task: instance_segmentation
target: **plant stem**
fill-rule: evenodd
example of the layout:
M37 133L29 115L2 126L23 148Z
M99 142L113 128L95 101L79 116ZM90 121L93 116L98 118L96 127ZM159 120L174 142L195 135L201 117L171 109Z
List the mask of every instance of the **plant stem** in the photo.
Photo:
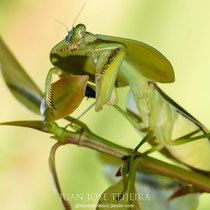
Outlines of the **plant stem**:
M130 156L132 153L132 149L129 149L121 146L117 144L111 142L101 137L96 135L90 131L88 131L84 130L84 131L82 134L79 142L79 146L82 146L90 148L104 153L121 159L122 158L125 156Z
M11 125L24 127L28 127L32 128L37 129L43 132L47 132L53 134L55 138L61 145L66 144L74 144L80 146L86 147L106 154L120 159L124 159L124 158L132 155L133 150L128 148L123 147L117 144L111 142L92 133L84 123L78 121L77 124L82 130L75 132L69 131L59 126L55 122L47 125L42 123L42 121L16 121L12 122L2 123L2 125ZM137 153L142 156L142 160L139 164L139 167L151 170L153 171L169 177L175 178L179 180L198 187L206 192L210 192L210 178L199 173L192 171L187 170L174 165L169 164L159 160L149 157L145 154ZM74 120L74 118L66 118L70 121Z
M169 164L151 157L149 157L145 155L141 155L142 159L139 164L139 167L146 169L148 169L166 176L170 177L175 178L186 183L191 184L198 187L206 192L210 192L210 178L196 172L187 170L174 165ZM72 138L72 137L71 133L66 133L64 137L66 142L66 143L75 144L79 146L87 147L97 151L100 152L104 153L117 158L122 159L127 156L131 155L133 150L128 148L126 148L111 142L98 136L94 134L88 129L84 129L79 139Z
M49 166L52 177L52 179L54 183L55 189L57 193L60 198L62 203L65 210L71 210L71 207L67 200L64 198L62 193L58 179L57 173L56 173L55 156L56 151L58 147L62 145L63 144L57 143L52 147L50 154L49 161Z

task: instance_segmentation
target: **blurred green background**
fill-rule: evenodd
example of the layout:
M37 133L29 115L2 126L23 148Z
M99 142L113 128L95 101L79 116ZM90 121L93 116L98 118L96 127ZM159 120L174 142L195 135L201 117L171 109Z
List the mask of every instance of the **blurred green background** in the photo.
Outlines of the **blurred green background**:
M81 1L77 0L29 0L0 0L0 23L1 35L18 59L42 90L46 75L51 65L49 61L49 52L52 47L66 36L66 29L55 21L63 22L71 28L73 22L84 2L87 2L77 21L85 24L89 32L129 38L139 40L151 45L163 53L171 62L175 70L176 82L169 85L160 85L164 90L205 125L210 128L210 81L210 37L210 0L178 0L174 1L164 0L108 0L104 1L94 0ZM61 206L52 188L48 166L48 156L50 149L54 142L45 134L29 129L10 127L0 127L0 209L16 210L61 209ZM97 153L88 149L80 148L72 145L59 148L57 155L58 172L63 191L67 193L102 193L109 185L108 179L103 175L101 163L98 159ZM116 113L112 108L107 106L103 112L95 113L92 109L82 120L97 134L125 146L134 147L139 140L139 136L120 114ZM1 89L0 96L0 121L40 119L40 117L32 114L15 100L0 77L0 85ZM210 195L201 195L199 210L208 210L210 205ZM125 104L127 88L121 88L119 92L121 105ZM87 105L91 104L91 100L84 102L80 108L73 115L78 116Z

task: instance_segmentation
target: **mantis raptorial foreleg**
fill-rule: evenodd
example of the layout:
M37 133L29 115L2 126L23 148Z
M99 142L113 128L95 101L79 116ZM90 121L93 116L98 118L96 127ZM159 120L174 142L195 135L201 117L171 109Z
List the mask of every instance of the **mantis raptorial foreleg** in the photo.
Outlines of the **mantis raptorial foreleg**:
M119 71L120 66L126 54L126 49L124 45L120 44L112 43L113 44L108 44L98 45L93 48L88 52L93 54L92 55L93 59L95 62L95 69L96 97L96 109L97 111L101 110L103 105L107 103L110 99L114 86L117 75Z
M60 78L64 76L67 76L67 74L63 71L55 67L54 67L50 69L47 75L45 83L44 91L44 95L45 101L49 108L53 116L53 111L51 111L57 109L54 107L53 100L52 85L51 86L52 78L54 74L59 76Z

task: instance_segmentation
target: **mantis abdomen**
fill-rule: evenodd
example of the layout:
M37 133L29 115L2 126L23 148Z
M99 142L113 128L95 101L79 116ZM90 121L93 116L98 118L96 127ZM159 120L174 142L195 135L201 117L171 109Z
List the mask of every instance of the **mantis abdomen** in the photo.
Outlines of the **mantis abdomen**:
M139 74L128 65L124 66L122 65L121 71L128 81L131 88L127 104L127 108L140 116L142 120L142 130L148 129L153 131L156 138L156 143L161 146L165 147L171 154L175 158L184 163L194 168L206 171L210 171L210 144L209 139L205 138L191 142L179 145L173 145L173 141L178 138L182 137L191 133L197 130L201 130L195 134L200 135L204 134L200 126L183 115L163 97L157 89L155 84L149 81Z

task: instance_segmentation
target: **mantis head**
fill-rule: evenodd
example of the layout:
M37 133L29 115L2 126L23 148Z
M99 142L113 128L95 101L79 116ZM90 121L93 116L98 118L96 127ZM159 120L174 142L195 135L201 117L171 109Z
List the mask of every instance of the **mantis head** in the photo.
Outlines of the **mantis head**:
M80 43L81 43L84 36L86 32L86 28L84 24L79 24L72 28L72 29L65 38L65 42L69 47L71 51L75 51L77 50Z

